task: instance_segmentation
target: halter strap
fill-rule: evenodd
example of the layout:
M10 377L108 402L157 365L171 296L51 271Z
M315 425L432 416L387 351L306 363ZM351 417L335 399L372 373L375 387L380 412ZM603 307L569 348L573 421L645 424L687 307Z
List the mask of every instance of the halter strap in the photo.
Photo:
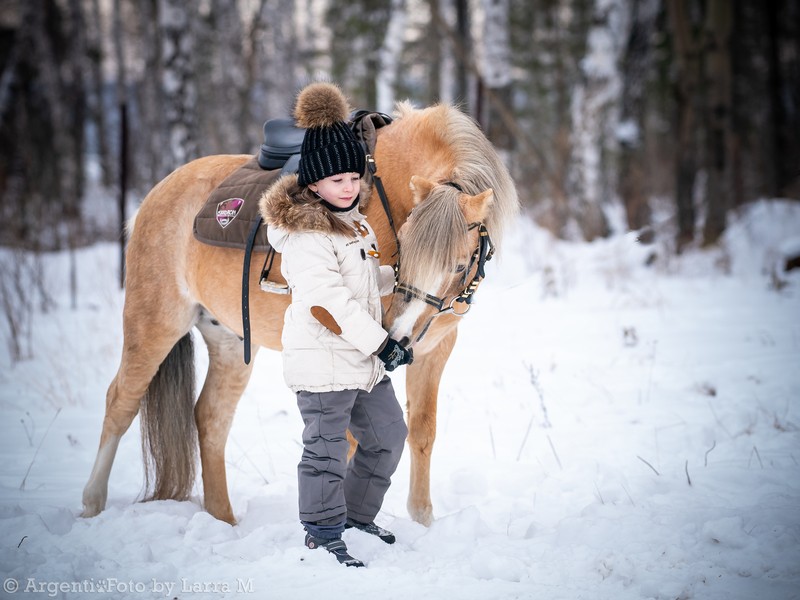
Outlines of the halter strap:
M404 294L407 300L413 297L421 300L437 309L435 313L430 316L420 332L410 345L420 342L426 334L435 318L444 314L451 314L461 317L465 316L470 310L474 295L485 276L485 263L493 257L494 249L487 228L482 222L469 224L468 230L479 228L479 239L478 246L473 253L464 277L464 281L477 262L475 274L471 281L465 287L460 294L453 297L445 308L445 299L424 292L408 284L398 283L396 290ZM455 303L464 303L468 306L462 313L455 310Z
M395 287L395 293L399 293L405 296L406 302L413 298L419 299L440 311L443 309L444 303L443 299L433 295L426 293L419 289L409 284L398 282Z

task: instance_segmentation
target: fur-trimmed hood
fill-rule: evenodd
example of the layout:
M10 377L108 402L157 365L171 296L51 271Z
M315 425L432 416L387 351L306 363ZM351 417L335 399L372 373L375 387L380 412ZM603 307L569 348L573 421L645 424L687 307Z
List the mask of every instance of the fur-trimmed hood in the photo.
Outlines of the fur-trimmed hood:
M353 227L319 202L310 202L303 200L302 193L305 188L298 184L298 175L292 174L283 176L264 192L259 203L259 209L267 225L271 228L280 230L286 234L311 231L329 234L353 235ZM359 197L359 207L363 206L370 192L362 181ZM360 213L355 213L357 221L364 218Z

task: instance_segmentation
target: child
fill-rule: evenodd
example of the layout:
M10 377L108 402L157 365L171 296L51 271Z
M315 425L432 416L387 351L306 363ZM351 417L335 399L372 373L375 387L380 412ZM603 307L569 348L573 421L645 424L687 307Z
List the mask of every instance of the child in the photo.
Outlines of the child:
M298 471L300 521L306 529L305 543L308 548L324 547L346 566L365 566L350 555L341 537L345 527L355 527L393 544L393 534L373 524L401 456L407 432L402 411L386 372L413 361L413 353L388 336L381 324L382 312L380 296L391 293L395 279L391 266L380 266L376 236L359 210L360 178L365 168L365 152L345 122L348 117L347 101L337 86L328 83L314 83L303 89L297 99L294 116L299 126L307 129L302 144L298 175L285 175L261 199L261 210L268 225L268 239L282 257L281 270L292 292L292 302L286 312L282 337L284 374L287 385L294 391L305 426L303 434L304 449ZM348 466L348 428L359 443L355 454Z

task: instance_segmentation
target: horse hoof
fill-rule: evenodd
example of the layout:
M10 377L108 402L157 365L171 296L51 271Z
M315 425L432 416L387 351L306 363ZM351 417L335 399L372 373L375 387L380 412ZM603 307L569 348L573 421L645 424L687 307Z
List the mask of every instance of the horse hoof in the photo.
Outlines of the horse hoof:
M230 525L235 526L237 522L232 512L231 507L226 510L213 510L206 507L207 512L213 517Z
M91 518L96 516L102 511L102 507L97 504L84 502L83 507L83 512L79 515L83 518Z
M411 519L426 527L430 527L434 519L432 511L432 506L429 506L421 508L417 508L409 506L408 509Z
M96 496L90 493L84 493L82 500L83 510L80 517L87 518L95 517L104 510L106 504L106 500L105 496Z

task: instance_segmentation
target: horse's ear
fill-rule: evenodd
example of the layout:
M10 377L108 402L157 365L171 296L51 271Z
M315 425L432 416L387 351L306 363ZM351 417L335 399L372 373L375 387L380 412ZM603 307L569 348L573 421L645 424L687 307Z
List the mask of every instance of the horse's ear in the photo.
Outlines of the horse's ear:
M413 193L415 205L427 198L435 184L435 183L421 176L413 175L411 178L409 186Z
M459 201L463 208L464 214L468 222L478 222L483 220L487 214L489 205L492 203L494 194L492 189L488 189L474 196L470 196L465 194L460 197Z

